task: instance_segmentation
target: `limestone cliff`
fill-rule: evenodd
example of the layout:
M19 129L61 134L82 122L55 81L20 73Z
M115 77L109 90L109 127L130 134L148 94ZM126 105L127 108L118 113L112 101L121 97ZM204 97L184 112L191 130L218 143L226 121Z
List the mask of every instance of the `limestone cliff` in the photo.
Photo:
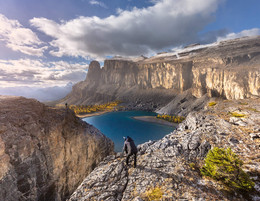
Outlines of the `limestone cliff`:
M155 200L231 200L260 200L260 155L259 151L260 145L260 105L259 99L239 101L224 101L220 100L211 100L216 102L216 106L208 106L199 112L191 112L183 123L180 124L178 129L158 141L151 141L138 146L137 167L133 168L133 160L130 166L126 166L125 159L119 154L108 157L88 176L71 196L70 201L86 200L123 201L143 201L152 200L149 196L149 191L155 189L154 194L160 195L160 198ZM203 164L203 159L209 150L215 146L223 148L229 147L243 160L244 164L243 169L248 173L255 183L255 190L249 193L243 193L226 188L223 184L212 179L201 176L199 169ZM232 112L237 112L245 115L244 119L231 116Z
M0 96L0 196L0 200L11 201L24 200L28 201L43 200L63 200L71 194L83 180L105 156L113 153L113 143L96 129L77 118L72 111L64 109L58 109L50 108L35 100L18 97L8 97Z
M158 54L159 55L149 58L129 59L117 57L112 59L105 60L103 69L98 62L94 61L90 64L86 80L75 85L72 92L59 102L73 104L92 104L114 100L118 99L130 103L151 103L151 107L163 106L170 102L176 95L188 90L194 98L199 98L206 95L210 97L222 97L228 99L242 99L246 98L259 97L260 93L260 36L257 37L243 38L207 45L189 48L185 48L178 52Z

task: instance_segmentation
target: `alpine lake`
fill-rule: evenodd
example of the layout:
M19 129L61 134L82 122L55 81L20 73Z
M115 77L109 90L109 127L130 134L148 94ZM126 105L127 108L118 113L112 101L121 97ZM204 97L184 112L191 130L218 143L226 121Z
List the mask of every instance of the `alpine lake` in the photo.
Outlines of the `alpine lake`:
M141 116L156 116L157 114L153 112L141 111L121 111L119 112L114 112L106 113L101 115L83 118L83 122L84 121L94 126L114 142L116 152L121 152L123 147L124 141L123 137L130 136L135 142L136 146L150 140L158 140L170 133L175 129L175 127L161 124L157 123L153 123L134 119L134 117Z

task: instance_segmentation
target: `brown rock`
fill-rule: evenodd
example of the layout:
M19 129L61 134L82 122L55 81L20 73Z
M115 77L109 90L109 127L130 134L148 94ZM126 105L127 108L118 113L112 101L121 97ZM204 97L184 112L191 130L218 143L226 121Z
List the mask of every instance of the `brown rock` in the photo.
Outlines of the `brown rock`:
M96 129L77 118L71 110L50 108L35 100L18 97L8 97L0 96L0 196L0 200L63 200L71 194L82 181L104 157L113 152L113 143Z

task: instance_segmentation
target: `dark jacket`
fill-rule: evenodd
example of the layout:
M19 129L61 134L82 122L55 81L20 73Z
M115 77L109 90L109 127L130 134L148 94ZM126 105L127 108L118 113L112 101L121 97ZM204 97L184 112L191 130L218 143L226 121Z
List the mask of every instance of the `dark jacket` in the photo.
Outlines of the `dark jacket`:
M131 139L133 138L128 137L127 139L126 137L126 141L125 139L123 150L128 154L126 155L136 154L137 152L137 147L135 145L133 140Z

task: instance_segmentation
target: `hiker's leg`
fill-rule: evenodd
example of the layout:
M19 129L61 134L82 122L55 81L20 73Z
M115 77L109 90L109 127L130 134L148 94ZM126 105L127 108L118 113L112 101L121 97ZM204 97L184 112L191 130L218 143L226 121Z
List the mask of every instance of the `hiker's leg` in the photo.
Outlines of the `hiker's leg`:
M137 155L138 154L134 153L134 169L136 166L136 161Z
M128 153L126 160L126 165L128 165L130 156Z

